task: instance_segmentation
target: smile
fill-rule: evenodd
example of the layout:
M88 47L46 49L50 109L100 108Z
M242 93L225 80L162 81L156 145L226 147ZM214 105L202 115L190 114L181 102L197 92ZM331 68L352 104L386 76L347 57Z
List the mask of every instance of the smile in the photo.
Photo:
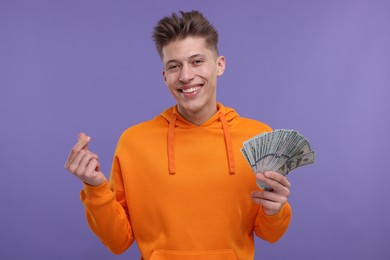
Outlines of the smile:
M195 92L199 90L204 86L202 85L200 86L195 86L188 88L179 89L179 91L180 91L186 94L190 94Z

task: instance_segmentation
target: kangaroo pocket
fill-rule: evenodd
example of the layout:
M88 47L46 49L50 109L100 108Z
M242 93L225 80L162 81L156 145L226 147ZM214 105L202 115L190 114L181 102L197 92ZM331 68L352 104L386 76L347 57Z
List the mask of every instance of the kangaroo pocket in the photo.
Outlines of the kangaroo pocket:
M166 250L162 250L156 249L158 250L154 250L149 260L236 260L238 259L236 255L232 249L211 250L193 251L186 251Z

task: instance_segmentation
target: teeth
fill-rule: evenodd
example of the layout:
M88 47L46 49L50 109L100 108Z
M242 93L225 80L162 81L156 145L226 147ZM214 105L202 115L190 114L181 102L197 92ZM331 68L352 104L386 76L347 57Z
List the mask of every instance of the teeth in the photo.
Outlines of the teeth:
M182 92L186 93L190 93L194 92L199 89L201 88L199 87L191 87L193 88L186 89L182 89Z

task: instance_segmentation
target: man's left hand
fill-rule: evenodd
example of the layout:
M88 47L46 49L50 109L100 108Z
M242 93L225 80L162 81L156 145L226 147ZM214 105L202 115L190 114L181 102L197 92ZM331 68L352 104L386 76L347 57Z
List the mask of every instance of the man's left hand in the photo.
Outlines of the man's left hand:
M270 171L262 173L256 173L256 178L269 186L273 190L271 191L261 190L252 192L251 195L252 200L257 204L262 206L265 214L270 215L274 215L278 213L285 203L287 203L290 193L290 189L291 185L286 177L276 172Z

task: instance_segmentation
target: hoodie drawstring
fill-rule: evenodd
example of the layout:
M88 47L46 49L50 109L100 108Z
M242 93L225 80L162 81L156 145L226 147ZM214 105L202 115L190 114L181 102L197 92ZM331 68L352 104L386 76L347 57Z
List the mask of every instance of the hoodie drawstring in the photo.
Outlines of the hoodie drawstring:
M167 142L168 150L168 158L169 174L173 175L176 171L175 166L174 147L175 140L174 139L174 131L176 123L177 115L174 113L173 113L169 124L168 131L168 138Z
M168 151L168 158L169 174L173 175L176 173L175 160L174 152L175 138L175 128L177 116L175 113L173 113L169 122L168 133L167 147ZM223 131L228 161L229 171L230 175L235 173L235 168L233 152L232 141L230 134L229 127L225 116L221 111L219 114L219 118L221 122Z
M230 175L235 173L235 168L233 152L232 141L230 134L229 128L225 115L221 112L220 111L219 116L222 126L224 134L226 148L228 160L229 170Z

